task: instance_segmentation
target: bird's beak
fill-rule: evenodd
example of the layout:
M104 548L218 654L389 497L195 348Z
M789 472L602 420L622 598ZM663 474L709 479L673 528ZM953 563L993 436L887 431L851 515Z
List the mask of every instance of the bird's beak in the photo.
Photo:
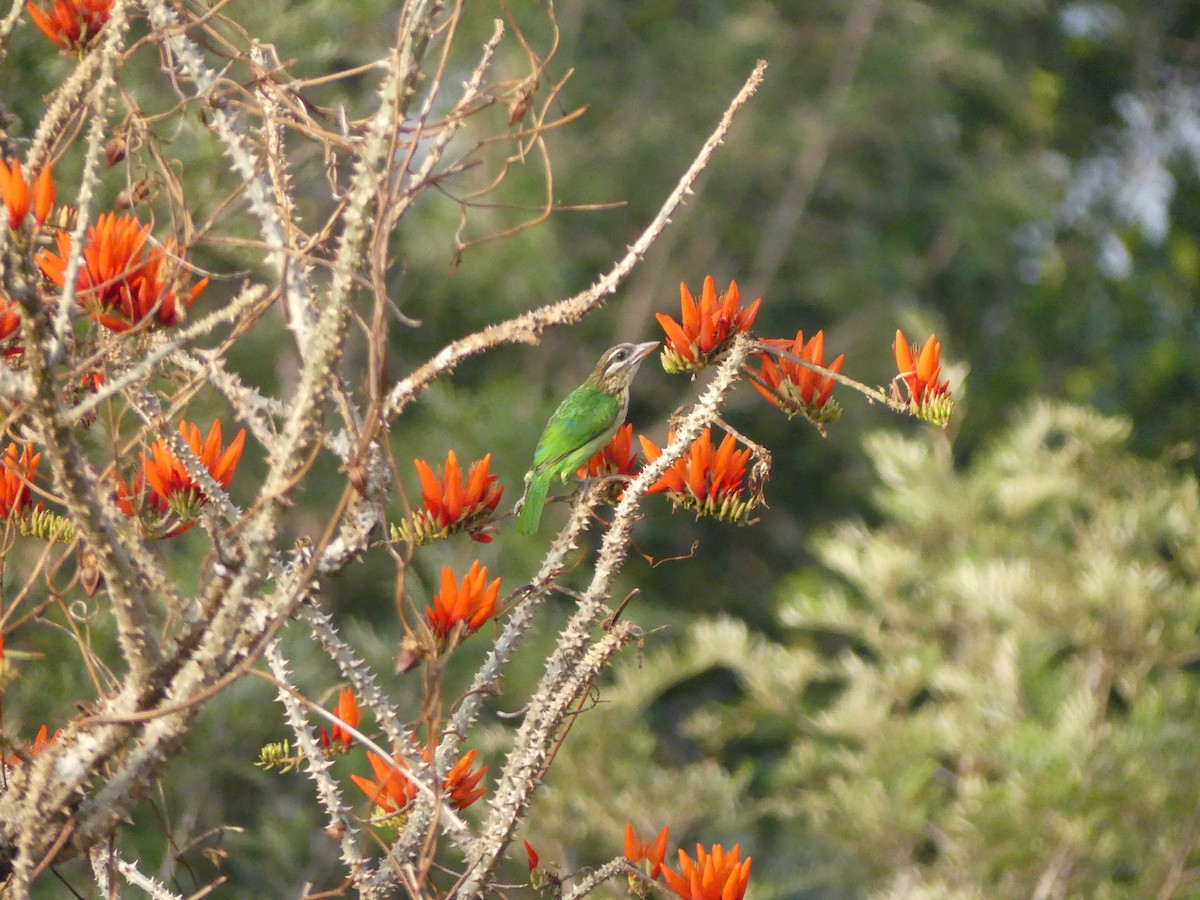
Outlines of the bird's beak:
M660 345L660 341L651 341L642 343L636 345L633 356L633 362L639 362L649 356Z

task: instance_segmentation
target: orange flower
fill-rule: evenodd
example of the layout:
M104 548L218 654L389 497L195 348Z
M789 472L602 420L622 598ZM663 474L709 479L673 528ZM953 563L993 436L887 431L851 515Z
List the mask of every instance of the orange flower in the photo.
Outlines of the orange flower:
M765 398L791 417L798 414L803 415L818 426L834 421L840 416L841 407L829 398L835 383L833 378L823 375L794 361L779 356L777 364L770 353L761 353L762 371L748 368L755 387ZM827 366L823 360L824 346L823 331L819 331L805 344L803 331L798 331L794 341L783 339L767 339L764 343L814 364L839 373L844 360L844 353Z
M46 747L51 745L57 741L62 731L58 730L47 740L47 727L44 723L38 731L32 743L28 746L27 751L29 755L35 757L41 753ZM23 759L19 756L15 755L13 756L3 757L3 762L12 765L20 765Z
M663 871L668 887L682 900L741 900L746 890L752 861L750 857L740 863L740 846L736 845L727 853L721 845L713 845L711 853L706 852L702 846L697 844L695 862L682 849L678 851L680 870L678 874L669 867L664 867Z
M130 517L137 515L144 494L145 482L143 471L140 467L133 475L132 482L128 484L117 472L113 475L115 486L114 499L118 507L123 514ZM160 497L154 495L146 499L161 513L167 510Z
M684 282L680 284L681 304L681 323L677 322L666 314L655 314L666 335L666 340L661 361L665 370L671 373L701 370L722 353L728 343L737 333L746 331L751 327L761 303L761 298L755 300L744 309L740 308L740 297L736 282L732 281L723 298L717 299L713 278L707 275L698 304Z
M40 227L46 220L53 208L56 197L56 189L53 181L51 165L47 163L40 172L34 187L34 216L36 224ZM14 169L17 162L14 158Z
M444 791L450 795L450 803L457 810L465 809L485 794L487 789L478 785L488 770L488 766L483 766L472 773L471 769L478 752L475 748L462 756L447 774L443 787Z
M164 246L145 251L150 228L142 225L131 215L102 214L94 225L89 226L76 288L81 306L102 326L118 333L126 331L153 315L162 326L172 326L180 320L180 308L188 309L206 288L209 279L203 278L190 287L186 287L182 261L175 259L175 242L169 239ZM59 230L56 239L58 254L42 249L36 259L45 276L59 286L63 286L67 264L72 248L69 233Z
M52 13L48 13L39 6L31 2L26 2L26 8L31 18L44 34L64 50L81 51L87 47L108 21L114 0L54 0Z
M31 496L30 484L35 479L41 453L34 454L31 445L26 444L20 452L16 444L10 442L0 462L0 518L7 519L20 515L25 507L29 505Z
M29 189L21 172L19 160L14 159L11 170L0 160L0 195L9 211L9 226L12 231L19 229L27 215L31 205L31 199Z
M433 606L426 609L430 625L440 643L445 644L462 624L462 638L477 631L496 611L500 579L495 579L490 585L486 585L487 570L477 559L463 578L461 588L456 584L452 570L446 566L441 569L441 589L434 597Z
M367 796L374 805L389 814L396 814L406 808L416 794L416 789L408 778L396 770L386 761L373 752L368 752L367 756L375 776L373 780L351 773L351 779ZM408 764L398 755L394 755L393 759L398 766L405 771L409 770Z
M158 439L151 447L153 460L149 461L142 455L145 477L153 491L168 504L186 503L190 507L204 501L203 492L175 456L164 439ZM245 442L244 427L226 449L222 447L222 433L220 421L214 421L206 438L202 439L199 428L194 424L180 422L179 433L205 466L214 480L227 489L242 454Z
M164 538L180 534L192 527L199 509L207 500L202 488L195 482L164 440L160 439L152 443L150 459L140 453L141 467L131 487L117 477L117 504L126 515L133 515L137 510L136 502L148 484L150 490L147 499L149 506L160 513L172 512L177 521L164 532ZM228 447L223 448L220 421L214 421L206 438L202 439L197 425L180 422L180 434L199 458L215 481L227 490L244 448L246 432L242 428Z
M637 467L637 456L632 447L633 425L628 423L620 427L608 444L600 450L586 463L578 469L576 474L579 479L591 479L613 475L632 475Z
M487 543L493 540L484 520L494 511L502 496L503 486L496 484L497 476L489 472L491 453L472 464L465 484L455 452L450 449L444 468L435 476L429 464L421 459L413 460L421 482L424 507L414 511L411 516L393 528L395 538L420 545L436 539L445 538L459 531L466 531L478 542Z
M403 774L410 768L401 755L393 754L393 762L403 771L399 771L385 760L374 753L368 752L368 759L375 776L374 781L352 773L351 778L375 806L389 816L400 815L416 795L418 791L410 779ZM449 795L449 803L457 810L465 809L486 793L486 787L477 787L489 768L485 765L472 773L471 768L477 755L478 750L471 750L458 760L447 774L443 784L443 792ZM434 756L428 746L421 754L428 764Z
M668 834L668 826L664 826L660 831L653 842L647 842L638 838L631 823L627 822L625 835L624 850L625 857L630 863L636 865L644 859L650 863L650 880L656 880L661 871L666 850Z
M362 717L352 690L348 688L342 688L339 692L339 697L335 712L338 719L353 729L357 729ZM349 731L343 728L338 724L334 724L327 735L325 728L321 727L321 746L327 750L331 748L336 749L340 741L342 753L352 747L353 737Z
M686 453L673 464L648 490L648 494L666 492L675 506L695 510L697 517L705 515L742 524L749 523L749 515L762 498L755 489L746 492L745 478L750 451L747 447L735 452L736 442L732 435L726 435L715 454L711 442L711 427L707 427ZM638 436L648 464L658 459L663 452L645 436Z
M47 741L47 727L44 723L39 729L34 740L29 747L29 751L32 756L36 756L48 746L56 742L61 733L58 729Z
M50 165L44 166L33 188L32 197L29 187L22 174L19 160L13 159L11 169L0 159L0 197L9 210L9 226L12 231L17 231L22 225L32 206L36 223L40 228L54 204L55 190Z
M0 342L18 331L20 324L20 317L17 303L0 295Z
M913 415L942 427L948 423L954 407L953 400L948 389L948 380L939 382L940 368L940 344L932 333L923 348L908 343L902 331L897 329L894 347L895 357L899 372L892 384L893 397L900 402L905 402L897 382L902 380L908 391L907 403L909 412Z
M624 424L617 432L606 446L599 451L586 463L577 470L577 477L584 480L634 475L638 467L638 455L632 448L633 424ZM613 478L602 486L603 499L614 504L620 501L624 491L625 479Z

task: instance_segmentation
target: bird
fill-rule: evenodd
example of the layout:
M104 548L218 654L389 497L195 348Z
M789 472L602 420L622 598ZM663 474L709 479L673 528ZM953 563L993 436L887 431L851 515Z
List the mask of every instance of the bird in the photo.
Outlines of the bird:
M542 511L551 482L556 477L565 481L610 441L625 419L628 407L630 385L643 360L659 346L658 340L641 343L620 343L605 352L588 378L564 399L548 421L537 445L532 467L525 477L525 493L519 505L517 531L527 535L537 532Z

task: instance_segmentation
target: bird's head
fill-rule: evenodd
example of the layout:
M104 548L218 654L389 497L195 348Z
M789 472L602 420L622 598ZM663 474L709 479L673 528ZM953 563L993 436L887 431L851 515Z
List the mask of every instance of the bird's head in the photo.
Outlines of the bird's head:
M611 348L602 355L588 381L606 393L617 395L628 388L643 360L653 352L660 344L656 341L641 343L621 343Z

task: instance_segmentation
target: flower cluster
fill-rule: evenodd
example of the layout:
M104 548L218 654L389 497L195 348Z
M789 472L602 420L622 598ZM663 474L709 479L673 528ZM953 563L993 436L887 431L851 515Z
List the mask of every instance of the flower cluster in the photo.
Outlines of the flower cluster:
M373 824L399 825L405 810L417 794L417 788L406 774L411 769L401 754L393 754L391 763L374 753L368 753L368 761L376 778L370 779L355 774L351 775L352 780L380 812L382 817ZM478 751L473 749L461 757L447 773L442 786L451 806L458 810L465 809L486 793L486 787L480 787L479 783L488 770L487 766L472 770ZM422 753L423 760L430 764L433 757L432 749L428 747Z
M953 412L954 403L949 391L947 380L939 381L940 371L940 345L934 333L930 335L923 348L908 343L902 331L897 329L894 350L899 373L892 385L893 396L898 402L905 403L910 414L941 427L946 427ZM903 396L897 382L902 382L907 390L907 399Z
M26 7L31 19L46 36L64 50L80 54L88 48L107 22L115 0L54 0L52 9L49 13L33 2L27 2Z
M335 712L337 719L352 729L357 729L361 721L362 715L351 688L342 688L339 692L339 697ZM326 754L349 751L353 743L353 735L339 724L334 724L328 734L323 726L320 733L321 745Z
M717 297L713 278L709 275L704 281L701 296L698 303L684 282L680 284L681 316L679 323L668 315L660 313L655 315L666 336L662 357L663 369L670 373L698 371L720 358L730 342L738 333L748 331L754 321L761 303L761 297L742 309L736 282L732 282L722 298Z
M75 527L65 516L47 509L41 502L32 502L32 489L37 477L41 454L35 452L30 444L20 447L11 441L0 459L0 520L11 523L21 534L49 542L69 543L75 538ZM2 642L0 642L0 657L2 657ZM0 671L0 689L3 680Z
M435 594L432 606L426 608L426 614L431 628L440 645L444 648L458 633L464 638L476 631L496 613L500 579L495 579L489 586L486 582L487 570L477 559L463 578L461 585L457 584L452 570L446 566L441 569L441 590Z
M705 851L702 845L697 844L695 861L681 849L677 850L680 868L678 873L665 865L663 872L667 885L681 900L741 900L747 888L752 860L748 856L744 861L740 861L740 845L736 845L727 853L721 845L713 845L710 851Z
M631 475L636 473L638 458L632 446L633 424L625 424L619 428L613 438L587 462L579 468L576 474L581 479L591 479L616 475Z
M472 464L465 482L455 452L450 449L444 468L440 468L436 476L427 462L421 459L414 460L422 488L423 507L414 510L410 516L392 528L393 538L418 545L445 538L459 531L467 531L476 542L487 543L493 539L486 527L486 521L497 507L504 489L497 482L497 476L489 472L491 454Z
M830 397L835 383L833 378L815 371L802 363L779 354L777 363L770 351L761 353L761 371L747 367L755 387L765 398L789 416L802 415L819 428L836 420L841 415L841 407ZM820 330L805 344L803 331L798 331L794 340L780 339L767 339L762 342L783 354L789 354L803 361L839 373L845 357L840 355L826 367L824 360L824 333Z
M141 466L130 485L117 476L117 503L122 512L130 517L149 510L158 517L151 525L150 534L166 537L177 536L194 526L200 508L209 500L202 487L196 483L163 438L152 443L150 457L140 453ZM178 429L181 436L222 489L227 490L244 449L246 433L244 427L227 447L223 447L220 421L214 421L206 438L202 439L199 427L182 421Z
M20 314L16 302L0 296L0 342L17 332L20 326ZM8 347L4 351L4 355L8 355L21 352L19 348Z
M88 227L81 265L75 287L79 303L95 321L112 332L121 333L147 322L156 322L164 327L174 325L207 287L208 279L203 278L188 287L185 261L176 253L174 241L168 240L163 246L146 249L151 227L142 225L132 216L106 213ZM45 249L38 253L36 260L44 275L57 286L63 287L72 246L70 235L61 229L56 236L57 254Z
M743 862L740 858L740 845L736 845L728 852L720 845L713 845L710 851L697 843L695 860L682 849L678 849L679 872L664 864L668 832L667 826L663 828L652 843L639 839L631 824L627 823L624 854L627 860L635 866L645 861L650 868L643 869L641 876L630 875L630 890L640 897L645 895L647 881L657 881L661 874L666 888L682 900L741 900L747 888L752 860L748 856Z
M58 730L47 739L48 728L44 723L39 729L34 739L25 750L29 757L37 757L46 747L56 743L62 731ZM10 765L20 765L22 761L22 755L2 756L3 763Z
M603 488L604 499L611 503L619 502L624 490L624 478L634 476L638 470L639 458L637 453L633 448L633 424L624 424L616 433L607 445L600 450L576 472L578 478L586 480L605 478L611 479ZM612 476L623 476L616 479Z
M55 188L49 164L44 166L31 187L22 174L19 160L14 159L9 167L0 159L0 197L7 209L10 230L15 233L19 231L32 209L35 223L39 227L44 223L52 208L55 200Z
M31 485L35 479L40 459L40 453L34 453L32 446L27 444L21 449L14 443L10 442L0 461L0 519L9 520L20 517L30 504L31 496Z
M652 880L657 880L661 872L665 855L669 830L668 826L664 826L653 841L647 841L639 839L631 823L627 822L624 845L624 855L629 862L636 866L644 861L649 864L648 877Z
M719 448L714 451L711 438L711 427L708 427L683 455L648 489L647 494L666 493L676 507L693 510L697 516L708 516L742 525L749 523L751 513L761 500L760 493L746 485L746 465L750 455L749 448L738 449L733 435L726 435ZM648 464L662 456L662 450L646 437L638 436Z

